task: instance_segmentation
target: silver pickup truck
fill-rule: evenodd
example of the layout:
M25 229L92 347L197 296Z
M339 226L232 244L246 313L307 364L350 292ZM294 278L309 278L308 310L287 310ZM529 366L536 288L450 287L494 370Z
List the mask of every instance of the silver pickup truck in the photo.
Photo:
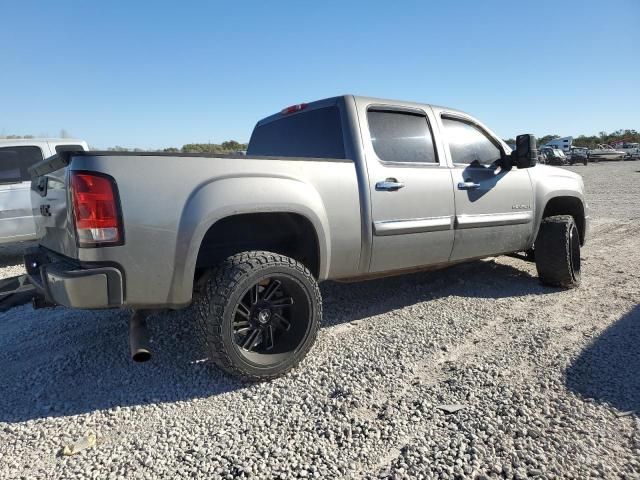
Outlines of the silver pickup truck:
M519 135L515 152L479 120L461 111L437 106L347 95L289 107L256 123L246 156L215 156L148 153L64 152L32 167L32 197L37 216L39 248L24 257L28 273L47 303L82 309L131 308L135 311L129 329L134 359L149 358L144 319L153 309L180 309L196 301L199 320L212 359L224 370L251 379L271 378L283 374L299 362L312 347L321 321L322 305L318 282L331 279L350 281L449 265L489 256L524 251L534 255L539 275L544 284L567 288L580 283L580 247L587 235L588 215L582 178L573 172L536 164L535 139L529 135Z

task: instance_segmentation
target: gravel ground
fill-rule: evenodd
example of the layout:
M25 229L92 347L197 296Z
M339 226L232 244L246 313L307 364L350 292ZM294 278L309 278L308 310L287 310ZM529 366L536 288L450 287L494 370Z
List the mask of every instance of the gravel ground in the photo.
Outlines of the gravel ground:
M0 478L418 478L640 478L640 238L640 162L616 162L571 168L584 175L593 215L591 235L583 252L583 286L567 292L540 286L533 265L514 257L502 257L461 265L448 270L355 284L324 283L325 325L309 357L291 375L266 384L243 384L217 371L206 359L192 333L194 327L188 311L160 315L152 324L157 356L147 364L133 364L128 360L125 311L32 310L30 306L17 307L0 316ZM91 431L97 435L97 445L72 457L59 456L60 449ZM0 277L19 272L16 249L0 252ZM464 408L450 415L438 408L442 404L461 404Z

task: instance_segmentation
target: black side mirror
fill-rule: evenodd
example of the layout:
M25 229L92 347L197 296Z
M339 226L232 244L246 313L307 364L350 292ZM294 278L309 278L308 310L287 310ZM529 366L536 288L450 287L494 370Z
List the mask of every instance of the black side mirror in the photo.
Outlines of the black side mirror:
M516 136L516 149L511 154L511 163L520 169L533 167L537 162L537 156L538 156L536 139L534 135L528 134L525 134Z
M513 152L509 155L508 155L503 152L501 154L501 158L499 164L502 170L506 171L510 171L511 170L513 165L512 166L513 157L512 159Z

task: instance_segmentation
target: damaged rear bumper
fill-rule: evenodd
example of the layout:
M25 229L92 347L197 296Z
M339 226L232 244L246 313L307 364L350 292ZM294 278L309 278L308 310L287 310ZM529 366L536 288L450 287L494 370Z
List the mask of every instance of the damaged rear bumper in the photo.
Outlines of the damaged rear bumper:
M51 252L40 246L24 255L25 266L29 279L47 303L62 305L67 307L83 309L95 309L119 307L123 304L123 274L117 266L107 265L84 264Z

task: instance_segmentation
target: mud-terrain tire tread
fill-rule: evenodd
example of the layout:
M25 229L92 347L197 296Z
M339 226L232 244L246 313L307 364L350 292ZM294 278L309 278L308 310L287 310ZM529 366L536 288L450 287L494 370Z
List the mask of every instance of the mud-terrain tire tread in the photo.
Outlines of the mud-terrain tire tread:
M287 256L265 251L249 251L236 254L227 258L219 265L213 268L205 287L197 299L196 322L199 326L212 361L224 371L245 380L254 382L268 380L282 376L292 369L304 358L315 342L322 319L322 302L320 290L315 279L309 270L301 263ZM224 320L224 314L229 298L246 276L260 270L275 266L294 269L303 276L311 290L312 300L312 308L316 309L316 314L307 338L307 344L305 348L296 354L296 358L284 369L274 374L252 375L235 364L226 350L222 335L222 324Z
M570 232L575 226L575 221L571 215L559 215L543 218L535 244L535 261L539 278L543 284L555 287L572 288L579 286L581 280L579 272L572 272L571 260Z

